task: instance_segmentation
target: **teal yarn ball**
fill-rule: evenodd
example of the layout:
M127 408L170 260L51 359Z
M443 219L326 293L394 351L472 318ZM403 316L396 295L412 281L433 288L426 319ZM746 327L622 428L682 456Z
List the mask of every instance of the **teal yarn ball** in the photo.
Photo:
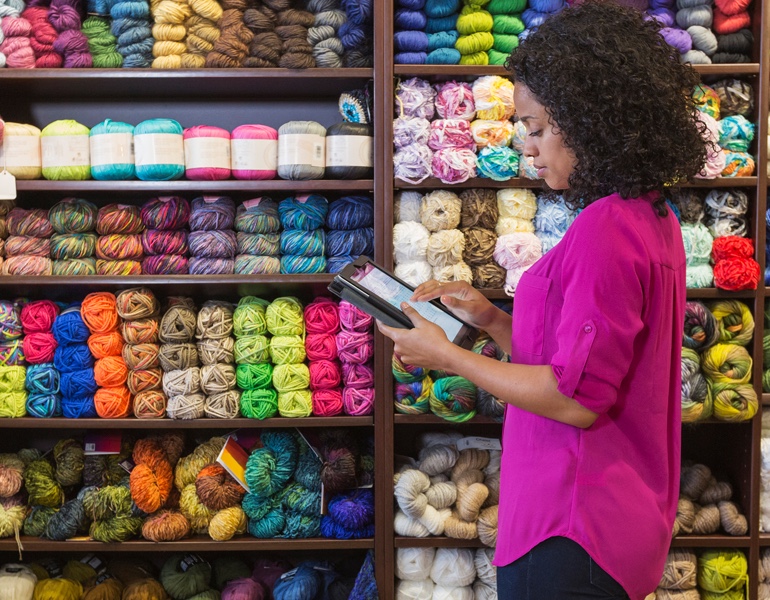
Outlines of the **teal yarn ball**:
M266 498L258 496L252 493L247 493L242 500L242 509L250 521L259 521L265 518L269 513L277 508L280 504L280 498L276 497L270 497Z
M428 64L459 64L461 56L460 52L453 48L438 48L427 55L425 63Z
M286 523L286 519L281 509L274 508L258 520L249 519L248 528L250 534L256 538L267 539L277 537L283 530Z
M477 156L477 173L478 177L491 179L495 181L506 181L512 178L517 177L519 169L519 156L513 148L505 147L495 147L489 146L481 149Z
M475 406L477 394L476 386L468 380L459 376L449 376L435 380L430 394L430 407L433 413L440 417L452 422L458 423L467 421L477 415Z
M741 115L735 115L726 117L718 122L719 128L719 144L725 151L740 152L748 152L750 145L754 138L755 132L755 125Z
M212 572L211 565L196 555L174 554L166 561L161 571L160 578L161 583L168 594L175 600L187 600L193 596L207 590L211 582Z
M321 256L283 255L280 260L280 270L281 274L302 274L300 273L311 274L324 273L326 269L326 258Z
M273 496L282 490L293 475L296 468L298 457L298 447L295 437L290 433L282 431L267 431L262 434L261 441L265 446L254 451L248 458L245 473L246 481L252 494L263 498Z
M107 119L92 128L90 134L91 166L91 175L96 180L127 180L136 178L136 171L134 162L133 141L134 127L127 123Z
M139 179L146 181L167 181L179 179L185 174L183 127L175 120L163 118L145 120L134 128L134 139L136 174Z

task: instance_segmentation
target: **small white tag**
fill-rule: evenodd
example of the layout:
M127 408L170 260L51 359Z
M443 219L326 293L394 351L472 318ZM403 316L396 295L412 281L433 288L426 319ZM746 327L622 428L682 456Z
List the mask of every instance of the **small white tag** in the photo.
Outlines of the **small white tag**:
M502 448L501 443L499 439L474 436L468 436L457 441L456 446L457 450L460 451L471 448L487 450L496 450L500 451Z
M12 200L17 198L16 179L11 173L4 169L0 172L0 199L5 200Z

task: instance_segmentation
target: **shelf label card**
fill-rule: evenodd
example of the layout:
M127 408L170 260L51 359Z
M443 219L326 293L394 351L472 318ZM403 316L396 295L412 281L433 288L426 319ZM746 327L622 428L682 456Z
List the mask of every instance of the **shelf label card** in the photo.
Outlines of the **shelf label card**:
M486 450L501 451L502 447L499 439L474 436L468 436L459 440L456 444L457 450L460 451L471 448Z
M17 198L16 179L11 173L4 169L0 172L0 199L5 200L12 200Z

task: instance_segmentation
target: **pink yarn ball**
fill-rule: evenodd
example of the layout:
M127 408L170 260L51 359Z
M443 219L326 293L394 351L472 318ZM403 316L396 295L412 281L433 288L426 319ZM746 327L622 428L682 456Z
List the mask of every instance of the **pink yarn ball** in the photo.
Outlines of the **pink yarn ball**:
M344 388L342 393L343 405L345 413L352 416L366 416L372 414L373 410L374 395L374 388L368 388L358 389L356 388Z
M229 179L231 173L230 164L230 134L227 130L217 127L202 125L185 129L184 133L185 175L189 180L204 180L208 181Z
M263 586L256 581L250 578L243 578L228 581L221 593L221 600L265 600L265 591Z
M262 180L273 179L277 177L278 131L269 126L254 124L246 124L233 129L231 140L232 174L235 179L242 180Z
M364 332L369 331L373 324L374 318L347 301L341 301L339 304L339 316L341 327L347 331Z
M361 389L374 387L374 369L370 363L361 364L351 363L342 363L343 381L345 387Z
M336 341L339 359L343 362L363 364L372 358L374 350L374 339L372 334L361 332L353 332L342 330L336 335Z
M305 348L308 361L327 360L333 360L337 358L337 352L336 339L334 334L324 333L319 333L315 334L307 334L305 341Z
M339 387L342 381L342 372L338 362L330 360L322 360L318 361L310 361L309 366L310 382L309 386L311 390L332 389Z
M306 326L306 330L308 334L336 333L339 329L340 322L338 304L334 301L328 298L319 297L305 307L304 316Z
M338 389L323 389L313 391L311 395L312 401L312 406L313 414L317 416L327 417L339 415L343 412L342 392Z

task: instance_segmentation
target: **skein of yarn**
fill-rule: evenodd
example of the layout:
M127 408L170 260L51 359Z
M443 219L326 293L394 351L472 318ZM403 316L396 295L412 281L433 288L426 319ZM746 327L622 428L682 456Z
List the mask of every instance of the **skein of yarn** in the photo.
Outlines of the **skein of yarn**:
M320 179L324 177L326 160L325 155L326 144L325 140L326 130L323 126L314 121L291 121L279 127L278 136L278 160L277 173L280 178L292 180L299 180Z

